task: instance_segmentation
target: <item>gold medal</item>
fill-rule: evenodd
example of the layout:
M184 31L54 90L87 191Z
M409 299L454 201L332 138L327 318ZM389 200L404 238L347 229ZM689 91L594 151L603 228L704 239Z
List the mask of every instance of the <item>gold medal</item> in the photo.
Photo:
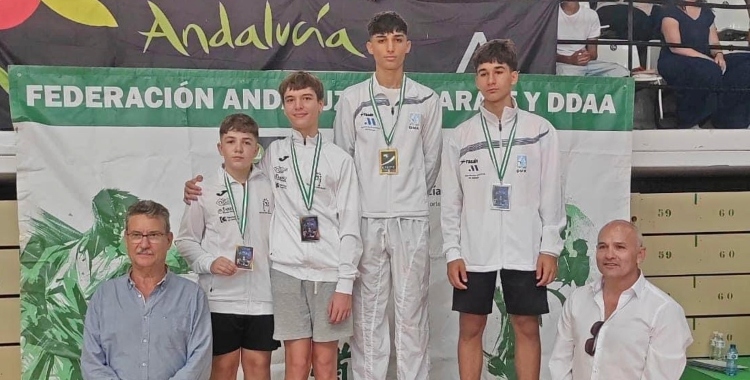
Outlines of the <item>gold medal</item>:
M396 149L380 149L379 152L379 170L381 175L394 175L398 174L398 153Z

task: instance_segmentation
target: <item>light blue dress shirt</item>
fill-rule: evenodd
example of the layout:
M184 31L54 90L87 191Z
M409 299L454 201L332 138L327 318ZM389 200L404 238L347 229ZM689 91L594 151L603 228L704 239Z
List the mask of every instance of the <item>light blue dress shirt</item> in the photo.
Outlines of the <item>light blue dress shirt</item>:
M128 275L107 281L100 285L90 301L85 319L81 364L84 380L201 380L210 378L212 354L212 332L210 314L206 296L197 284L169 272L146 300Z

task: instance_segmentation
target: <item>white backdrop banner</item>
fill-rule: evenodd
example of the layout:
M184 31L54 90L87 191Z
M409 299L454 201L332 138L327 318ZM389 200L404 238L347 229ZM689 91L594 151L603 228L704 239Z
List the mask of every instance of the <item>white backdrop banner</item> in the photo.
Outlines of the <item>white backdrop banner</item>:
M24 379L82 379L79 362L83 322L88 300L100 282L127 272L128 262L122 238L126 208L139 199L152 199L170 208L175 233L184 207L181 199L184 182L195 175L214 171L221 161L216 149L219 122L230 113L245 112L260 122L262 145L289 135L288 124L281 111L278 85L285 72L211 71L161 69L104 69L52 67L12 67L10 72L12 117L18 133L18 190L22 275L21 306L22 367ZM548 118L559 131L565 179L565 198L568 221L557 281L548 287L551 313L542 318L543 378L550 378L546 368L562 303L574 288L596 278L594 257L597 228L612 219L629 217L633 83L630 79L586 78L522 75L515 91L520 107ZM430 189L431 223L430 332L431 380L454 380L458 377L456 354L458 315L450 310L452 291L446 278L439 222L440 187ZM445 134L474 113L480 101L471 74L414 74L409 76L434 89L442 98ZM516 379L513 364L514 338L499 290L484 339L487 379ZM331 138L332 106L343 88L367 78L367 73L318 73L326 86L326 110L321 118L324 136ZM351 379L349 344L340 343L339 379ZM167 263L174 272L188 274L188 266L172 248ZM283 352L279 350L273 356L273 379L283 379ZM395 379L395 358L391 359L391 378Z

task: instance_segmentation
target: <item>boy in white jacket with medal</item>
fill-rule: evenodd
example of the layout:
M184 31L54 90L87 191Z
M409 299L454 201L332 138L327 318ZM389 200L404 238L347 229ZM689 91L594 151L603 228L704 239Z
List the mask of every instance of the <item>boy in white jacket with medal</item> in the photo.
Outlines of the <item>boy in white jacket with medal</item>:
M475 82L484 99L480 112L457 127L446 141L443 153L441 219L449 281L454 287L453 310L460 312L458 352L460 379L465 380L480 380L483 365L482 336L488 315L492 310L498 270L505 303L515 335L515 365L519 380L539 379L541 351L539 332L539 316L548 313L546 286L556 278L557 259L562 249L563 241L560 234L566 223L562 191L558 144L555 128L543 118L520 109L511 95L512 86L518 81L517 60L514 44L508 40L492 40L477 49L472 59L476 72Z
M242 363L244 378L270 380L271 352L279 347L279 342L273 339L274 320L270 279L268 233L274 201L269 180L264 173L253 166L253 161L258 151L258 124L250 117L242 113L226 116L219 129L220 140L216 147L223 158L223 163L214 176L208 176L205 186L207 194L186 207L175 244L182 255L199 276L199 282L208 297L212 323L213 343L212 379L236 380L238 367Z

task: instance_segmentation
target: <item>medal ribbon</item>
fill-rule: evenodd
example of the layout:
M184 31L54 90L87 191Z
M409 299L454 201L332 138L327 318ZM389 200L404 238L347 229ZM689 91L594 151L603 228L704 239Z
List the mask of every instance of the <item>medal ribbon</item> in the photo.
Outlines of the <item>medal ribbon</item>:
M315 189L315 177L320 157L322 142L320 131L317 137L310 178L310 187L306 186L303 180L299 166L294 141L290 139L291 147L291 155L295 176L307 210L312 208Z
M369 89L369 94L375 116L381 128L386 143L389 147L393 139L394 134L397 123L399 119L404 99L405 91L406 77L404 73L399 93L398 108L395 120L389 134L387 134L385 130L385 126L383 123L380 112L375 100L374 91L374 73L371 79Z
M248 215L247 208L248 210L249 190L249 185L247 181L243 187L244 191L242 203L242 209L243 211L240 218L240 214L238 211L233 191L230 185L230 179L227 173L224 171L224 181L227 191L232 209L235 215L242 238L244 239L246 226L247 225Z
M498 179L502 183L509 162L510 154L513 145L516 132L517 119L518 115L516 114L514 118L509 137L508 145L505 150L503 156L502 161L499 165L493 146L489 130L484 116L480 112L480 118L482 127L487 144L487 147L490 158L497 171ZM502 147L502 137L500 140L500 147Z

